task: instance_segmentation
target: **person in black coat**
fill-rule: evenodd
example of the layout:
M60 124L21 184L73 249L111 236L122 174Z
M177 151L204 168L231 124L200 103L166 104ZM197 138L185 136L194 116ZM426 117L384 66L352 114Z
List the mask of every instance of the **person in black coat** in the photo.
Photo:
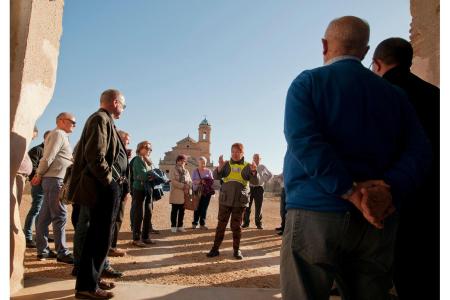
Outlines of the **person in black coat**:
M397 236L394 264L394 283L400 299L439 299L439 130L439 120L440 92L439 88L421 79L410 71L413 55L413 48L409 42L400 38L388 38L380 43L374 51L372 67L372 71L381 76L393 84L405 90L431 143L433 154L433 166L429 175L416 193L403 203L400 209L400 221ZM432 286L423 283L424 279L430 282Z

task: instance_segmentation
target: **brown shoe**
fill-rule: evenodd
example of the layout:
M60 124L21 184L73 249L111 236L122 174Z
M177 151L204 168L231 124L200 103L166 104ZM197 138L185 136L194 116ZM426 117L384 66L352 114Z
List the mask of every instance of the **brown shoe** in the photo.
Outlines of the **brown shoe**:
M108 251L108 256L113 257L122 257L126 255L126 252L123 250L116 248L110 248L109 253Z
M131 243L135 246L140 247L144 247L147 245L140 240L135 240Z
M75 298L80 299L109 299L114 297L114 294L111 292L103 290L99 288L97 290L93 291L77 291L75 294Z
M99 288L103 290L110 290L116 287L115 283L113 282L109 282L101 279L98 283Z
M149 238L148 239L144 239L142 242L146 244L155 244L155 242Z

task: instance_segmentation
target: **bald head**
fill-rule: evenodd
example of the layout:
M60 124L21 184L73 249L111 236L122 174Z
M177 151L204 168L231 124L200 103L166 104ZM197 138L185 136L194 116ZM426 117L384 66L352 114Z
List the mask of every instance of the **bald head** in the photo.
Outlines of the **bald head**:
M337 56L348 55L357 57L362 60L366 54L369 48L368 44L370 35L370 28L368 23L362 19L352 16L344 16L331 21L326 30L323 40L324 52L324 60L327 61Z

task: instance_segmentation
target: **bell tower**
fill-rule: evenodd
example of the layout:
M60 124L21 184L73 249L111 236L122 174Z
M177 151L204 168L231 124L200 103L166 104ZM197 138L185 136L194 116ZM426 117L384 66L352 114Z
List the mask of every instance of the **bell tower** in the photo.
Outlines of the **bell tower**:
M207 163L210 164L210 156L211 156L210 152L211 136L210 137L211 131L211 126L205 117L201 122L199 125L198 131L199 135L198 140L198 144L200 148L202 153L201 155L206 157L205 158L207 159Z

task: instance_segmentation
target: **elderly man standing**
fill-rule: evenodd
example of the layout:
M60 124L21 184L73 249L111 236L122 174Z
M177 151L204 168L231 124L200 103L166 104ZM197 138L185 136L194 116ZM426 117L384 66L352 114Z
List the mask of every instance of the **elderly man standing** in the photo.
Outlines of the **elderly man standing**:
M264 195L264 184L270 180L273 176L266 166L260 163L261 159L260 154L256 153L253 156L253 160L257 167L257 172L260 177L260 185L255 185L250 182L250 197L249 206L246 208L242 227L244 228L248 227L250 223L250 219L251 209L253 202L255 203L255 224L258 229L263 229L262 222L262 207Z
M431 143L433 152L433 159L432 170L423 185L401 206L395 254L394 282L399 299L439 299L439 293L439 103L440 93L439 88L419 78L410 71L413 57L413 48L409 42L401 38L388 38L380 43L374 51L372 69L376 74L405 90L412 104ZM415 271L411 273L411 261L403 254L408 253L408 257L422 257L427 260L419 260L414 266ZM435 286L422 284L425 278ZM426 205L426 213L423 212Z
M67 220L67 212L65 204L61 203L58 196L62 186L67 167L72 166L72 149L69 142L68 136L73 130L76 124L75 117L70 113L64 112L57 115L56 122L57 127L49 133L46 139L43 155L39 162L39 165L33 178L31 184L35 186L42 185L44 198L36 226L36 239L37 257L39 260L56 257L58 262L73 264L73 257L66 245L65 227ZM50 250L48 246L48 227L52 222L55 246L57 254Z
M127 169L127 153L114 124L114 119L119 119L126 106L124 97L120 91L110 88L102 93L100 99L100 109L89 117L83 129L74 157L74 163L71 182L69 188L69 198L81 205L80 216L84 210L89 210L89 226L83 247L76 283L76 298L85 299L109 299L115 295L111 292L103 290L114 287L113 285L99 287L100 276L104 267L104 263L111 245L113 227L119 207L119 203L122 192L122 187Z
M287 94L284 131L288 146L284 161L284 171L287 213L281 253L281 288L284 299L328 299L334 279L344 299L390 299L388 292L392 284L392 267L397 220L395 206L421 183L430 165L430 145L407 97L402 91L383 80L362 65L361 61L368 51L369 25L362 19L350 15L333 20L329 25L322 40L325 66L302 72L292 83Z

